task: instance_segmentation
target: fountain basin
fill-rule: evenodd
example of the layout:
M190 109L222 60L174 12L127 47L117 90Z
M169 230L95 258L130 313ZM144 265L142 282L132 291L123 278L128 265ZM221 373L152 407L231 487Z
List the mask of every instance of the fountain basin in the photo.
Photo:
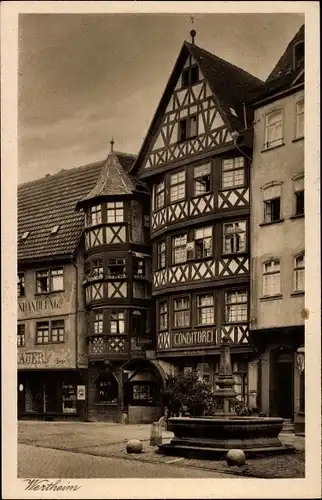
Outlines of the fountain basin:
M159 446L159 451L165 454L181 456L186 456L216 459L224 459L229 449L242 449L247 457L251 457L295 452L294 446L284 446L278 438L283 426L283 418L273 417L246 417L232 416L227 418L205 417L173 417L168 420L168 430L174 433L174 437L170 443Z

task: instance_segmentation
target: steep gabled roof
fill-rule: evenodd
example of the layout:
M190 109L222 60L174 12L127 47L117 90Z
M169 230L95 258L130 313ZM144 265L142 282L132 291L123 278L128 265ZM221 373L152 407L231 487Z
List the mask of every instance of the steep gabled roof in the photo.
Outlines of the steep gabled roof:
M301 27L288 45L284 52L275 66L267 78L266 82L268 82L280 77L280 76L288 74L289 72L293 72L293 49L296 44L301 41L304 41L304 24Z
M19 262L63 256L69 256L74 253L79 243L84 227L84 215L82 211L75 211L76 202L85 196L95 185L100 174L105 161L102 161L69 170L63 170L55 174L30 182L18 185L18 258ZM125 171L129 170L133 164L136 156L120 153L116 153L119 161ZM56 234L50 234L53 226L60 226ZM25 241L21 241L21 236L26 232L30 232ZM131 176L132 182L140 183L135 179Z
M182 47L167 84L151 123L143 143L137 159L132 168L134 173L142 161L148 149L151 138L160 124L164 112L166 108L171 94L181 73L186 59L189 54L196 60L201 72L206 80L215 96L219 106L222 117L231 130L242 130L245 128L243 104L247 99L247 95L263 84L261 80L257 78L238 67L226 61L191 43L185 41ZM233 107L237 116L235 116L229 111L229 107Z

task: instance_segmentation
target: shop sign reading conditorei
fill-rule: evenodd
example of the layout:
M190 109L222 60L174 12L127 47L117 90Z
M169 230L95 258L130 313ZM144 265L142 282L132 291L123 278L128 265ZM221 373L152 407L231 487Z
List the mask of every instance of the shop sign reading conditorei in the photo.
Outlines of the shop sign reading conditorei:
M172 332L172 347L180 347L197 346L216 345L216 329L208 329L208 330L204 330L180 332Z
M37 349L31 350L19 351L17 360L19 369L45 369L58 368L62 369L69 368L75 368L75 362L74 357L72 354L71 349L61 350L48 350L44 349L42 350Z

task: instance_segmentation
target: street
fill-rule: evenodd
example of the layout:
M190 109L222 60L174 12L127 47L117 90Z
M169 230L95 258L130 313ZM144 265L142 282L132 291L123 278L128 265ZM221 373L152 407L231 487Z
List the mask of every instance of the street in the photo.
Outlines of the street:
M176 467L174 463L167 464L153 463L146 463L141 461L95 456L82 453L76 453L52 449L37 447L30 445L19 444L18 449L18 478L66 478L188 478L227 478L230 476L212 471L198 470L189 468ZM170 463L174 458L168 457Z

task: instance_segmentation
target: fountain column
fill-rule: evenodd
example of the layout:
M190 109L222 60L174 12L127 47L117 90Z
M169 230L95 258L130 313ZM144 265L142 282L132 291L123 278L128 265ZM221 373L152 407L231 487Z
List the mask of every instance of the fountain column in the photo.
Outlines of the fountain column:
M222 341L220 352L219 374L215 381L216 384L219 388L215 390L214 396L216 401L216 411L215 418L228 418L236 415L233 402L235 404L237 394L234 389L234 380L232 372L231 357L231 350L229 340L225 337Z

